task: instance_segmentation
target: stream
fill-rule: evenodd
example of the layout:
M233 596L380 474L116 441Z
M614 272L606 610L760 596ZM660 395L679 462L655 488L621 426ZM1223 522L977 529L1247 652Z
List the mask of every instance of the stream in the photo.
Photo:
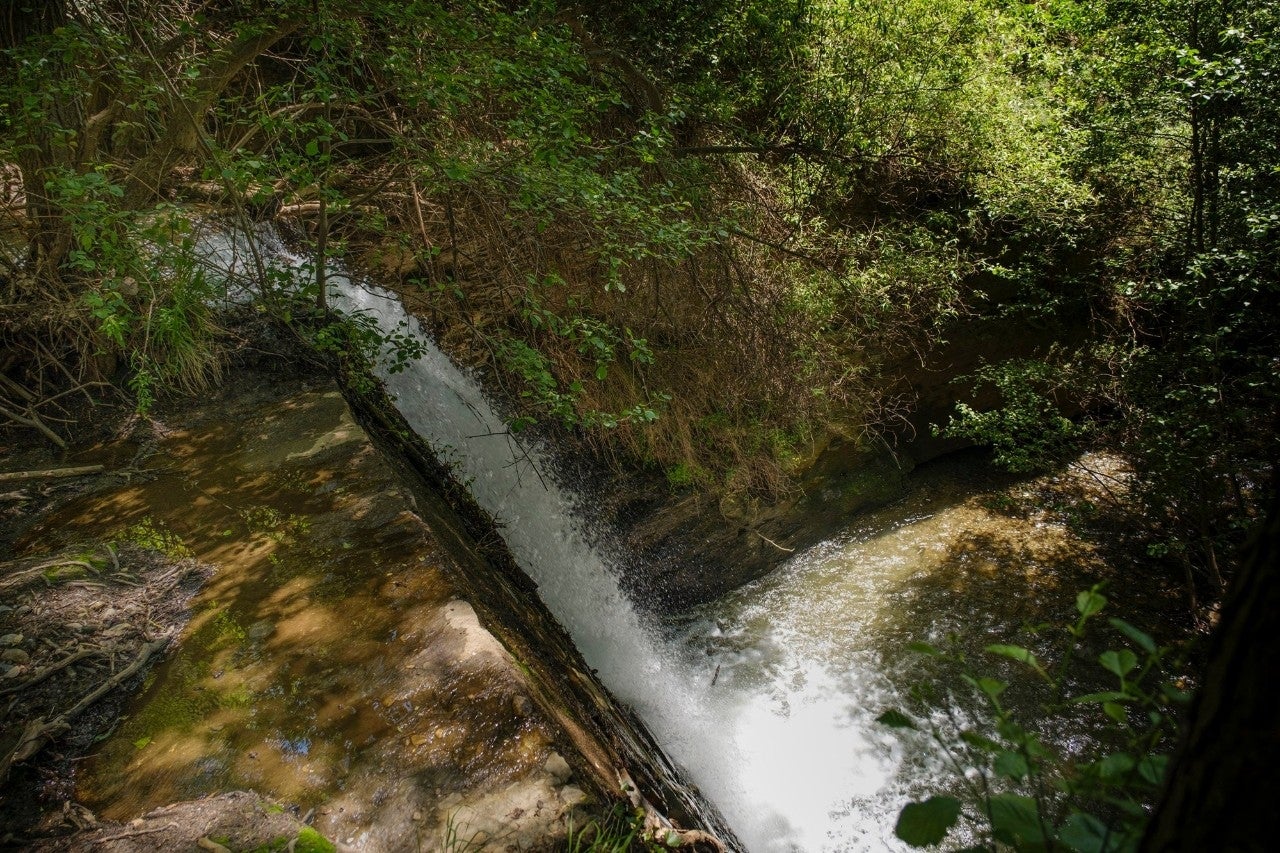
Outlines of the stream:
M356 281L335 267L329 280L334 306L371 315L384 331L406 330L424 339L426 352L403 371L383 377L407 420L455 470L480 505L499 521L509 547L591 666L616 697L636 710L674 761L722 812L751 853L771 851L871 851L904 849L893 837L894 820L903 803L946 775L923 739L907 740L874 722L881 711L902 705L915 665L905 645L957 633L980 645L1010 638L1025 621L1060 612L1101 568L1096 557L1058 523L1002 512L992 497L1000 488L976 461L947 461L916 477L909 497L889 508L857 518L842 534L794 556L770 575L705 606L680 614L642 614L622 590L615 566L591 542L600 538L576 495L549 476L554 467L543 448L514 438L473 376L450 363L390 292ZM244 269L243 244L223 235L205 240L214 265L231 272ZM259 243L272 262L305 270L310 264L268 231Z

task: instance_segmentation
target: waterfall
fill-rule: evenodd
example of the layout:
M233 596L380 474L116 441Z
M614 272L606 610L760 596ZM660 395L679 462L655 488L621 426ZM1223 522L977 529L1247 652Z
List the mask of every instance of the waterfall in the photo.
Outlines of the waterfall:
M873 798L885 785L902 756L890 739L867 735L867 714L858 707L877 684L872 676L851 680L841 660L816 669L784 631L720 658L728 671L745 658L769 656L765 678L733 679L727 671L713 687L713 650L702 641L725 639L714 617L689 619L681 633L646 622L622 590L616 569L588 541L575 513L576 497L543 473L552 467L542 447L512 435L474 376L452 364L392 293L354 279L336 265L327 274L333 307L373 317L384 332L407 332L424 341L425 353L399 372L382 375L402 414L470 490L477 503L497 520L510 551L537 586L545 604L567 630L585 659L615 696L635 709L667 752L722 812L751 853L815 849L883 850L894 844L882 825L893 820L882 802L869 812L851 806L849 797ZM230 282L252 279L248 243L231 232L214 232L199 243L207 264ZM275 232L265 225L253 239L255 248L275 270L293 268L299 280L310 280L313 260L290 251ZM840 822L856 824L853 830L832 830Z

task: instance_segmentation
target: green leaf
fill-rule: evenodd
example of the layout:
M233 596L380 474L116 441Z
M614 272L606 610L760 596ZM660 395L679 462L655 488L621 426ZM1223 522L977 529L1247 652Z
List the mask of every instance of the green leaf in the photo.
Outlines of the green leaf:
M149 745L152 741L152 737L146 736L134 741L133 745L140 750Z
M1108 841L1114 841L1115 836L1103 822L1096 817L1087 813L1077 812L1069 817L1058 831L1058 840L1077 853L1103 853L1114 848Z
M1128 721L1125 709L1121 705L1111 702L1107 702L1102 704L1103 710L1109 717L1122 725L1126 725Z
M1157 646L1151 636L1121 619L1112 617L1107 621L1110 625L1138 645L1141 649L1149 654L1156 654Z
M895 709L888 709L876 719L877 722L892 728L905 728L916 729L917 727L913 720L903 713Z
M1009 844L1016 844L1020 841L1035 844L1043 844L1045 840L1036 804L1031 798L1010 793L1003 793L992 796L988 801L988 805L993 831L997 839Z
M912 802L903 807L895 827L895 835L912 847L924 847L938 844L944 839L948 831L957 822L960 812L960 802L955 798L944 796L934 796L922 802Z
M986 647L985 651L1023 663L1030 667L1048 681L1048 676L1036 657L1031 651L1019 646L1003 644L994 644Z
M997 700L999 696L1008 687L1007 683L988 677L974 678L965 674L963 678L990 698L993 702Z
M1135 765L1135 760L1130 754L1121 752L1106 756L1095 764L1100 776L1106 780L1114 779L1128 773Z
M1025 757L1017 752L1003 751L996 755L993 765L995 772L1014 781L1019 781L1029 775L1030 768Z
M1169 756L1156 754L1144 756L1138 765L1138 773L1142 778L1153 786L1157 786L1161 784L1165 776L1169 761Z
M968 730L960 732L960 738L966 743L972 746L989 752L996 753L1003 749L1002 745L990 738L977 732Z
M1103 609L1107 602L1105 597L1093 590L1089 590L1080 592L1077 597L1076 606L1082 617L1088 618L1094 615Z
M1137 666L1138 661L1136 655L1128 649L1118 651L1108 651L1101 654L1098 661L1104 668L1118 676L1122 679Z
M1103 692L1093 693L1080 696L1070 700L1074 703L1092 703L1113 702L1132 701L1133 697L1126 693L1115 691L1105 691Z
M912 642L907 645L907 649L914 652L931 656L941 656L942 652L938 649L930 644L923 642Z

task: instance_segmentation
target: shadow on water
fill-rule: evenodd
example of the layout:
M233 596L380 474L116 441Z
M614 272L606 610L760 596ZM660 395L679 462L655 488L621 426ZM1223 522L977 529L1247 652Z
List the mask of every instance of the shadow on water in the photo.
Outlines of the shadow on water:
M409 499L367 444L336 393L306 392L281 402L254 398L164 435L146 465L153 474L111 492L84 498L27 535L24 549L53 548L74 542L120 538L193 555L217 568L193 604L194 614L179 647L150 677L121 724L81 770L78 795L109 819L125 819L162 804L222 790L251 788L306 808L343 792L353 810L375 811L403 776L430 794L512 779L545 761L551 745L540 723L520 712L513 683L495 663L502 656L483 641L470 608L454 600L435 544L404 509Z

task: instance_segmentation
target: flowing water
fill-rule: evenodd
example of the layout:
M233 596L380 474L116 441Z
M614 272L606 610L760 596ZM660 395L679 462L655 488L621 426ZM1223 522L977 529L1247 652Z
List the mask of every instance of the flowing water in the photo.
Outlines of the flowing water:
M407 330L427 341L426 354L386 380L408 422L450 463L481 505L501 522L507 544L603 682L645 720L667 752L723 812L749 851L898 850L891 828L901 803L942 771L921 740L904 741L873 721L885 708L900 705L914 669L905 644L958 633L979 644L1008 638L1021 623L1049 615L1101 567L1060 525L1001 512L989 496L997 493L973 463L951 464L923 477L905 502L861 519L844 534L796 556L770 576L687 614L642 615L621 590L615 568L589 541L575 495L550 479L544 450L514 438L475 380L436 349L394 296L333 270L329 280L335 306L372 315L385 331ZM237 242L224 238L207 242L218 267L236 269ZM309 264L269 236L262 244L275 263L304 268Z

